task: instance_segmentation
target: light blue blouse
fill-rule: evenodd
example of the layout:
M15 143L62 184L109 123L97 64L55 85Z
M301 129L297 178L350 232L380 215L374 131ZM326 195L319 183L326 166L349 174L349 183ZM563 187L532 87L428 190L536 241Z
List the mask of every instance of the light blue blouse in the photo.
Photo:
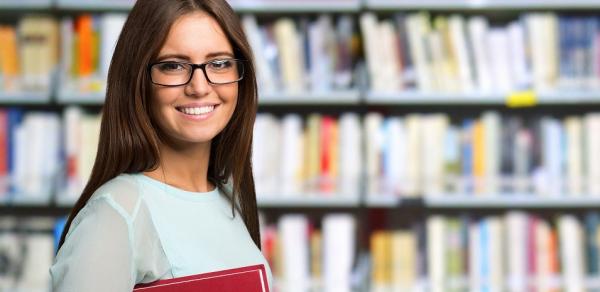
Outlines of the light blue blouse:
M233 216L230 200L218 189L204 193L184 191L140 174L123 174L111 180L98 189L72 222L64 244L58 253L50 270L54 292L102 291L131 292L135 284L252 265L263 264L267 271L269 286L273 288L270 268L264 257L252 240L239 213Z

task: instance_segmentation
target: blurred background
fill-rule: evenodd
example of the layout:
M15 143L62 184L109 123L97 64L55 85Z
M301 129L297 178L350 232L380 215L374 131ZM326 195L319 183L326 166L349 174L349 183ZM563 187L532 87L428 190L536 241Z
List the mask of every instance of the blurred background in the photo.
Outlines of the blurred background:
M600 291L600 0L252 0L229 1L238 13L255 55L260 93L254 136L253 162L261 221L263 252L272 266L277 291ZM133 0L0 0L0 292L49 292L49 271L65 218L89 176L96 152L106 75L114 46Z

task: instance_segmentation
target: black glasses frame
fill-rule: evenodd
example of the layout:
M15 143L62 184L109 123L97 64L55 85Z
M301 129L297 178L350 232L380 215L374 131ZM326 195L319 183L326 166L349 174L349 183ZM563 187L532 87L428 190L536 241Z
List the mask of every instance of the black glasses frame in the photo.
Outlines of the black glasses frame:
M186 85L192 80L194 73L197 69L201 69L206 79L210 84L217 85L231 84L232 83L238 82L243 79L245 70L244 64L246 60L232 58L234 59L224 59L226 60L235 61L242 66L238 69L240 69L239 78L234 81L222 83L216 83L211 81L205 69L208 64L209 64L224 60L212 60L204 63L198 64L186 62L176 61L163 61L149 64L147 69L150 79L153 84L168 87L176 87ZM188 80L184 83L176 85L168 85L162 84L155 82L152 78L152 68L157 65L158 65L167 63L176 63L190 65L192 69Z

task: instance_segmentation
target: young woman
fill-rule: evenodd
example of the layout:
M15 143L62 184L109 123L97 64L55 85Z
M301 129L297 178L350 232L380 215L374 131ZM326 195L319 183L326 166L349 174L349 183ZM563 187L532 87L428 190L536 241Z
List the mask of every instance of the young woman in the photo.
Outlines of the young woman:
M257 90L251 51L237 17L225 0L138 0L132 9L120 35L109 71L107 91L101 126L99 147L91 177L68 219L54 264L50 269L54 292L73 291L131 292L135 284L245 266L263 264L271 281L270 270L261 252L255 191L250 160L253 127L257 104Z

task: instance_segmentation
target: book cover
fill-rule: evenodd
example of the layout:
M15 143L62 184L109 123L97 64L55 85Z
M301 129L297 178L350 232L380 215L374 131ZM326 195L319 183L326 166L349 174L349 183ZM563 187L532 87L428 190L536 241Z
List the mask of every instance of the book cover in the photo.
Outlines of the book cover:
M208 292L212 291L227 292L239 291L254 292L270 292L264 265L251 266L212 272L164 280L159 280L151 283L143 284L139 284L134 287L133 291L154 292L170 292L203 291Z

